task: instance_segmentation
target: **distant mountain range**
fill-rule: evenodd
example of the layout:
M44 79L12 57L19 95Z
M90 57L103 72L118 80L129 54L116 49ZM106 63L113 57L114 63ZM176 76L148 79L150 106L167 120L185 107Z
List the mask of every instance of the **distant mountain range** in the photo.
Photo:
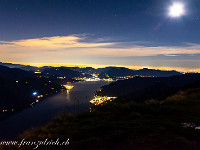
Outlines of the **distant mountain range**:
M81 76L82 73L86 75L85 76L89 77L93 74L98 74L100 78L115 78L129 76L140 76L159 77L167 77L177 75L181 75L182 73L175 71L167 71L159 70L144 68L139 70L135 70L123 67L112 67L100 68L96 69L91 67L79 68L81 67L56 67L46 66L38 68L38 67L29 66L17 64L8 63L4 63L0 62L1 67L2 66L6 66L12 68L16 68L23 69L23 70L35 72L35 71L39 70L41 71L43 75L47 73L50 75L69 76L75 76L73 77Z
M97 73L98 71L100 75L100 77L105 77L107 76L112 78L116 77L133 76L143 76L160 77L167 77L177 75L181 75L182 73L175 71L166 71L151 69L145 68L138 70L134 70L122 67L105 67L107 68L103 68L97 69Z

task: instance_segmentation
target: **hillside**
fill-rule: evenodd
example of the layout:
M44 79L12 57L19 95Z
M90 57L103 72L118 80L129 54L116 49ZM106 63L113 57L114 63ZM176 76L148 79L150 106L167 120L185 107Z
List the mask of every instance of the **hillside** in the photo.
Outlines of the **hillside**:
M33 73L31 72L15 68L9 68L4 66L0 66L0 120L1 120L5 118L30 106L30 104L35 102L36 100L36 96L39 95L43 95L43 97L53 94L59 91L63 88L62 86L54 82L48 81L51 79L40 77L35 77ZM33 93L35 92L37 93L34 97Z
M41 75L49 77L56 76L64 76L68 78L78 77L81 76L81 73L77 71L74 71L65 67L56 67L58 68L50 67L52 68L47 68L42 70L42 74Z
M33 140L56 139L59 137L61 142L69 138L70 138L70 142L69 146L59 146L59 148L60 149L85 150L83 149L92 150L108 150L112 149L121 150L125 150L129 149L134 150L153 150L157 149L162 150L197 150L200 146L199 139L200 141L200 130L198 130L200 125L200 82L197 82L192 85L188 85L185 89L161 101L154 100L150 100L143 103L128 102L124 103L110 102L97 106L93 107L92 112L87 112L76 115L66 114L62 114L56 117L52 122L41 128L40 128L25 132L19 139ZM58 146L39 146L39 149L44 149L52 150L58 147ZM22 149L28 149L25 145Z
M144 91L148 90L147 88L154 90L156 87L155 88L152 86L160 85L158 84L165 85L165 87L172 90L195 82L196 81L200 79L200 74L183 74L185 75L180 75L168 77L136 77L132 79L125 80L121 80L117 81L105 86L103 86L101 92L98 92L98 95L115 96L115 97L124 96L132 93L133 94Z
M17 68L10 68L5 66L1 66L0 64L0 76L8 78L15 80L17 80L29 77L33 77L34 75L34 73L32 72L27 71Z
M16 68L28 71L32 71L35 72L33 71L40 69L38 67L34 67L29 65L24 65L18 64L6 63L0 62L1 67L2 66L5 66L11 68Z
M102 78L111 77L109 78L121 77L128 76L132 76L136 75L134 70L122 67L108 67L104 68L100 68L96 70L99 74L99 77Z
M5 118L17 112L27 108L30 107L30 104L35 102L37 98L37 95L43 95L43 98L47 96L55 93L60 91L63 87L58 84L51 82L49 82L49 79L43 78L32 77L23 79L19 81L12 80L8 78L2 77L0 77L0 120ZM35 97L33 94L35 91L37 94ZM7 111L2 111L2 110L6 110Z
M107 67L105 68L100 68L96 69L96 72L100 74L98 75L102 78L105 77L109 77L113 78L117 77L132 76L140 76L157 77L167 77L177 75L181 75L182 73L175 71L167 71L151 69L145 68L138 70L134 70L123 67Z
M22 104L21 100L24 99L30 98L30 97L26 95L29 93L25 92L27 90L25 89L21 89L23 88L19 87L19 84L14 81L7 78L1 77L0 78L0 96L1 102L0 100L1 110L2 108L13 107L20 107Z
M177 75L181 75L182 73L172 70L172 71L157 70L153 69L143 68L144 69L136 70L135 73L137 75L145 76L158 77L168 77Z
M34 101L33 97L31 97L29 93L25 87L23 88L15 81L8 78L2 77L0 76L0 112L0 120L12 114L18 110L20 110L24 108L25 107L27 107L30 103ZM6 110L6 112L3 111Z

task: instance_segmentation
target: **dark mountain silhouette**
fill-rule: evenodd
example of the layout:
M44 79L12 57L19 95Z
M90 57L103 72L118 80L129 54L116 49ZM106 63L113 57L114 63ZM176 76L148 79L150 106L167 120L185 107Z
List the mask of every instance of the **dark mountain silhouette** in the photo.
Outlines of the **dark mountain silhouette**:
M137 90L126 95L122 96L121 96L116 100L122 102L128 101L143 102L145 102L144 101L153 99L160 100L164 99L170 95L172 95L176 93L176 92L180 90L179 88L176 88L161 82L157 82L152 85L143 89L139 90Z
M25 86L23 87L16 82L17 81L12 80L9 78L4 77L0 76L0 112L0 119L4 119L3 118L8 116L17 111L17 110L21 110L26 107L33 101L33 97L29 96L31 95L30 93ZM3 110L5 110L8 112L3 113Z
M110 77L112 78L117 77L132 76L136 75L134 70L132 70L127 68L121 67L108 67L104 68L101 68L97 69L97 72L99 72L99 77L101 78Z
M1 66L0 64L0 76L13 79L15 80L24 78L29 77L35 76L34 75L34 73L32 72L27 71L17 68L10 68L5 66Z
M117 81L103 87L101 91L102 92L98 92L99 95L115 96L119 97L121 96L125 96L129 97L128 99L133 98L137 99L138 98L144 96L144 99L149 98L160 98L152 96L157 93L160 93L160 97L161 98L168 96L171 92L172 94L178 90L178 88L191 84L199 80L200 78L200 74L183 74L185 75L180 75L169 77L153 77L155 78L149 77L136 77L132 79L124 80Z
M43 70L41 75L46 76L58 76L73 77L77 77L81 76L81 73L77 71L74 71L65 67L55 67L57 68L50 67L52 68L47 68Z
M79 71L85 73L95 73L96 69L95 69L91 67L88 67L84 68L79 68Z
M16 82L16 81L9 78L3 77L0 76L0 119L2 119L5 117L7 117L12 114L22 110L31 106L29 105L37 100L37 95L43 95L43 98L47 96L47 95L51 95L55 93L60 91L63 87L60 85L51 81L50 82L48 78L38 77L31 77L23 79L20 80ZM7 112L2 113L2 110L7 110ZM37 94L35 97L33 94L35 91Z
M154 77L152 76L157 77L167 77L177 75L181 75L181 73L173 70L171 71L156 70L154 69L143 68L143 69L135 71L135 74L138 75L145 76L149 76Z
M28 107L30 107L30 104L36 101L36 96L33 95L34 92L37 92L38 95L43 95L44 98L46 95L50 95L60 91L63 87L60 85L56 83L49 78L40 77L36 77L34 73L16 68L9 68L5 66L0 66L0 119L7 117L12 114L22 110ZM7 111L2 111L5 110Z
M25 67L25 65L17 64L10 63L6 63L0 62L0 65L5 66L11 68L16 68Z
M83 68L77 67L60 67L44 66L39 68L28 65L24 65L8 63L4 63L0 62L0 65L5 66L12 68L17 68L22 69L27 71L31 71L35 72L37 70L44 72L43 76L44 75L46 75L45 73L49 73L53 76L54 74L54 76L59 75L57 76L62 76L66 74L71 76L78 76L81 74L79 73L84 73L87 77L91 77L89 76L94 73L99 74L99 77L102 78L113 78L129 76L140 76L159 77L167 77L177 75L181 75L181 73L176 71L169 71L159 70L144 68L139 70L135 70L123 67L111 67L113 66L108 67L95 69L96 68L88 67ZM77 75L74 73L69 71L69 70L74 71L78 74L79 75ZM60 70L55 70L58 69Z
M4 63L0 62L1 67L2 66L5 66L11 68L17 68L28 71L32 71L35 72L33 71L38 70L38 67L35 67L28 65L15 64L9 63Z
M17 84L16 81L8 79L9 78L1 77L0 75L0 102L1 108L13 107L20 106L22 104L21 100L25 98L26 96L27 98L27 92L23 92L26 90L19 87L21 86L18 86L18 82Z
M171 86L161 82L157 82L151 86L148 87L141 90L136 91L123 96L120 96L117 100L116 102L125 102L132 101L139 102L143 102L147 100L153 100L151 99L158 100L163 100L170 96L175 94L180 91L183 91L191 89L199 88L200 86L200 80L198 80L190 84L187 84L183 86L179 86L177 87Z
M140 70L134 70L123 67L107 67L105 68L100 68L96 70L100 75L98 76L103 77L109 77L113 78L116 77L133 76L141 76L158 77L167 77L177 75L181 75L182 73L175 71L165 71L152 69L144 68Z

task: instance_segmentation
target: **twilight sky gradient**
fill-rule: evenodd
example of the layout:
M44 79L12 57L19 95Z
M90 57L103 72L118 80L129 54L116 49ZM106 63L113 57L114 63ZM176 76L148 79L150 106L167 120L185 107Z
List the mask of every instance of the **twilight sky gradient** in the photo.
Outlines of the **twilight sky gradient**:
M185 71L200 71L200 0L0 0L0 61L41 65L42 64L67 64L82 65L86 64L91 66L108 65L128 66L134 68L142 67L174 69ZM185 9L183 16L173 18L169 16L169 7L178 2L183 4Z

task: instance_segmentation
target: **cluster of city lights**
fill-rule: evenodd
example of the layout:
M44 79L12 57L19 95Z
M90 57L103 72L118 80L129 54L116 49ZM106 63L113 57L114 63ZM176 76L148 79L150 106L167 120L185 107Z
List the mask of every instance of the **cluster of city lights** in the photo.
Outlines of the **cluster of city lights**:
M94 99L93 99L89 102L95 105L98 105L103 103L107 101L111 101L117 98L118 97L114 97L102 96L94 96Z
M107 81L111 82L112 81L116 81L114 79L110 78L107 79L103 78L104 79L96 78L92 78L80 77L76 77L73 79L77 80L82 81L94 82L99 81Z
M61 85L64 87L68 90L75 88L73 87L75 86L65 85Z

